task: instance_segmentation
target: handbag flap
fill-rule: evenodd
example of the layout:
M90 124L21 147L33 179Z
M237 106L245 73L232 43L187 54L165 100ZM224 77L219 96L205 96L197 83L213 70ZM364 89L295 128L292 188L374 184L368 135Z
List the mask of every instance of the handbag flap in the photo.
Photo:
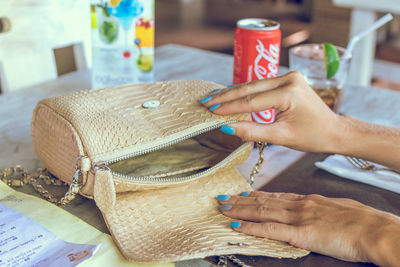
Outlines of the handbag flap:
M205 130L215 128L222 124L230 122L250 119L249 114L240 114L229 116L219 116L210 112L200 104L199 100L209 94L212 90L224 87L216 83L199 80L192 80L188 81L175 81L140 84L133 84L94 90L86 90L67 95L42 100L39 104L48 106L65 119L73 126L80 137L86 154L93 162L104 161L113 161L119 158L147 152ZM159 101L159 107L147 107L148 101Z
M223 215L218 209L219 205L216 199L217 195L222 194L236 195L242 192L252 190L251 188L235 168L221 168L216 172L198 180L172 187L166 187L156 190L148 190L118 194L112 201L115 206L111 208L99 205L108 227L117 245L125 257L134 262L171 262L196 258L203 258L208 256L232 254L257 255L282 258L296 258L306 256L309 252L303 249L293 247L286 243L274 240L246 235L233 230L229 226L231 219ZM107 197L107 194L102 194L102 197Z

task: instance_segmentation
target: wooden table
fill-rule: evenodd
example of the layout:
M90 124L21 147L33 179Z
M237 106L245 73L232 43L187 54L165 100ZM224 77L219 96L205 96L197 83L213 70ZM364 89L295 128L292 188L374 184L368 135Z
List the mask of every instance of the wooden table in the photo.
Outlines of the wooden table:
M0 169L20 164L32 171L41 166L34 153L31 141L29 125L33 108L41 98L59 95L90 87L90 70L83 70L60 77L60 79L28 88L22 91L15 92L0 96ZM156 60L155 71L157 80L200 79L210 80L225 85L231 84L233 60L232 56L173 45L168 45L156 49ZM400 93L383 89L378 89L370 87L348 86L345 91L341 111L357 118L388 125L400 126L400 114L392 112L400 110ZM277 146L273 146L265 153L266 161L258 178L254 188L263 188L268 190L291 191L302 193L301 188L309 188L309 193L317 193L310 184L323 186L319 179L305 180L297 188L285 187L285 184L290 184L291 178L296 176L291 168L295 167L299 170L312 168L313 159L300 163L295 162L305 155L307 160L310 155ZM93 201L78 196L71 204L64 208L72 213L104 232L108 232L101 215ZM329 181L329 188L321 193L341 192L341 188L329 174L319 170L320 176ZM237 169L246 177L257 158L257 153L254 150L248 161ZM271 266L287 266L279 264L286 261L270 259ZM364 185L335 178L346 183L353 183L355 188L366 188ZM192 261L191 266L203 266L205 261ZM20 190L31 194L35 194L30 187L24 187ZM346 266L342 261L335 266ZM310 267L310 261L306 257L305 261ZM379 189L377 195L386 191ZM396 194L393 200L400 201ZM347 197L353 197L349 191ZM270 184L274 185L273 189L269 188ZM385 207L385 204L378 207ZM273 180L269 185L268 182Z

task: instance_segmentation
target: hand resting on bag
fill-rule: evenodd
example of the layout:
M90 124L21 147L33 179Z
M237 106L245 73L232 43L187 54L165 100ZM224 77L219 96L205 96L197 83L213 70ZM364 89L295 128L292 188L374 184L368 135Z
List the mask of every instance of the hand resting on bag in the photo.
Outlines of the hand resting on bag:
M400 260L398 253L400 246L399 242L400 232L400 218L388 213L377 210L350 199L342 199L328 198L318 195L300 195L288 193L271 193L255 191L246 196L232 196L220 195L219 199L228 199L220 202L220 208L223 214L233 219L242 221L234 221L230 224L234 230L251 235L284 241L298 247L344 260L350 261L373 262L382 266L395 266Z
M276 78L265 79L214 91L200 102L214 114L223 115L264 110L274 108L278 111L275 123L264 125L251 122L240 122L220 128L225 134L235 135L250 141L262 141L304 151L323 152L340 154L358 157L377 162L395 169L400 169L400 129L363 122L347 116L341 116L332 112L307 84L302 75L297 72L291 72L286 75ZM233 221L231 227L235 230L251 235L286 241L295 246L348 261L372 262L382 266L394 266L400 262L400 218L388 213L377 210L350 199L327 198L319 195L301 195L286 193L245 192L239 196L220 195L218 199L222 214L240 221Z

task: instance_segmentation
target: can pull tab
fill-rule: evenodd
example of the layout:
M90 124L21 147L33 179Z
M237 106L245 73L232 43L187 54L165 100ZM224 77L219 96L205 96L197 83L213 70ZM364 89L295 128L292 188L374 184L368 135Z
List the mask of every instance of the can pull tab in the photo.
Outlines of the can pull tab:
M96 204L103 213L107 213L111 211L116 202L116 193L114 183L112 177L111 171L106 163L102 162L103 163L97 164L92 168L95 172L94 193L94 199Z

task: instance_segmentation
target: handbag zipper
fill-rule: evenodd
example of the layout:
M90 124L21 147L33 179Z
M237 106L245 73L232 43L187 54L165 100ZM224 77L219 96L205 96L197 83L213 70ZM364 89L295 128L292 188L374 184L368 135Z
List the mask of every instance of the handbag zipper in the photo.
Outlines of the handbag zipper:
M158 178L154 178L146 176L139 177L135 177L124 174L111 171L112 174L119 177L133 181L144 182L149 181L161 183L164 182L176 182L195 179L196 178L207 174L213 171L217 168L223 165L228 161L230 160L234 152L238 151L244 148L248 142L247 142L242 145L236 149L228 156L223 160L218 163L212 167L202 172L187 176L181 177L176 177Z
M223 125L235 123L238 121L236 120L231 121L221 122L184 136L158 146L143 150L128 154L111 160L105 161L101 161L94 164L93 169L95 171L99 169L106 169L110 171L114 175L131 181L144 182L150 181L155 182L175 182L194 179L203 175L205 175L211 172L215 169L224 164L232 157L233 152L239 151L245 147L248 142L243 144L237 148L229 155L224 159L212 167L202 172L195 174L187 176L181 177L159 178L155 178L148 176L143 176L137 177L124 174L112 171L109 167L109 163L110 164L123 160L148 153L165 148L190 138L204 133L215 129Z

